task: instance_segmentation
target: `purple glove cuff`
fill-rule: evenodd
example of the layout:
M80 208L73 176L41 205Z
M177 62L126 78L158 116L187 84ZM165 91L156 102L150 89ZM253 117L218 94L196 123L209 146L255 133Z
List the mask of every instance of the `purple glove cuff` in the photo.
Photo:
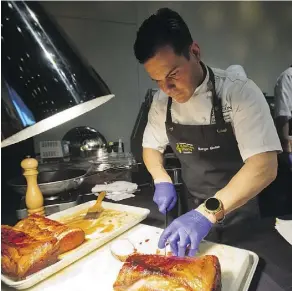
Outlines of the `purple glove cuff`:
M205 229L212 228L213 224L210 220L198 211L196 210L191 210L189 213L191 214L193 219L193 223L195 223L196 224L198 228Z

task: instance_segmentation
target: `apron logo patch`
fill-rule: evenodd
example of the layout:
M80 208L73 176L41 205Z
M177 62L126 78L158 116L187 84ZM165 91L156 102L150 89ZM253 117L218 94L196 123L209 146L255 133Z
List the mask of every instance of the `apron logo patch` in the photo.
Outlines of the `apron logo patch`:
M176 148L177 152L181 153L182 154L189 154L193 153L194 149L194 145L193 144L183 143L176 143Z

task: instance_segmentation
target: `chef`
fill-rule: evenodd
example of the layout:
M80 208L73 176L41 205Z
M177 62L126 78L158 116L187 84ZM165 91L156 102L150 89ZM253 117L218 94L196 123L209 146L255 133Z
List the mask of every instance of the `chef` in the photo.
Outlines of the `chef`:
M288 135L292 136L292 65L287 69L281 73L277 80L274 91L275 101L275 108L274 113L275 121L278 133L283 149L283 153L279 157L281 162L283 160L283 165L285 164L292 168L292 138Z
M266 100L257 85L251 80L223 70L211 68L202 62L198 44L194 42L187 26L179 14L165 7L144 21L138 31L134 47L135 56L144 67L151 78L156 82L160 89L154 96L143 138L143 157L146 167L153 177L155 185L154 201L163 215L176 205L178 197L172 181L163 166L163 153L167 145L171 147L182 164L182 177L188 191L182 199L185 205L184 214L175 219L163 232L158 243L159 248L164 248L167 241L169 242L173 253L180 256L188 255L192 256L196 253L200 241L217 230L242 221L250 221L258 216L257 200L253 198L275 179L277 172L277 155L282 149Z

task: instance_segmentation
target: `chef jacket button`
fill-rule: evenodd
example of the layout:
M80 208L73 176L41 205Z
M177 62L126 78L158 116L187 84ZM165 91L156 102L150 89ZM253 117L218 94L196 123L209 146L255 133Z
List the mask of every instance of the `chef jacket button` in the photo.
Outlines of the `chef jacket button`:
M216 111L218 111L219 107L217 106L215 106L214 109Z

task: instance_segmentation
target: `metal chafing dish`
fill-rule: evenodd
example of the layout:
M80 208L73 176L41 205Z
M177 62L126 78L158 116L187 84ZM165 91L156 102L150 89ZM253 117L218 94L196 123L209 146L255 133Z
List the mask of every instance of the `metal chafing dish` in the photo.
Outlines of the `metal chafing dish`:
M45 199L46 199L58 196L66 191L70 191L70 190L78 188L83 182L87 171L80 169L65 169L67 170L46 171L40 172L37 177L39 186L42 193ZM12 179L8 181L8 185L16 192L24 196L26 195L27 186L25 176L20 176Z

